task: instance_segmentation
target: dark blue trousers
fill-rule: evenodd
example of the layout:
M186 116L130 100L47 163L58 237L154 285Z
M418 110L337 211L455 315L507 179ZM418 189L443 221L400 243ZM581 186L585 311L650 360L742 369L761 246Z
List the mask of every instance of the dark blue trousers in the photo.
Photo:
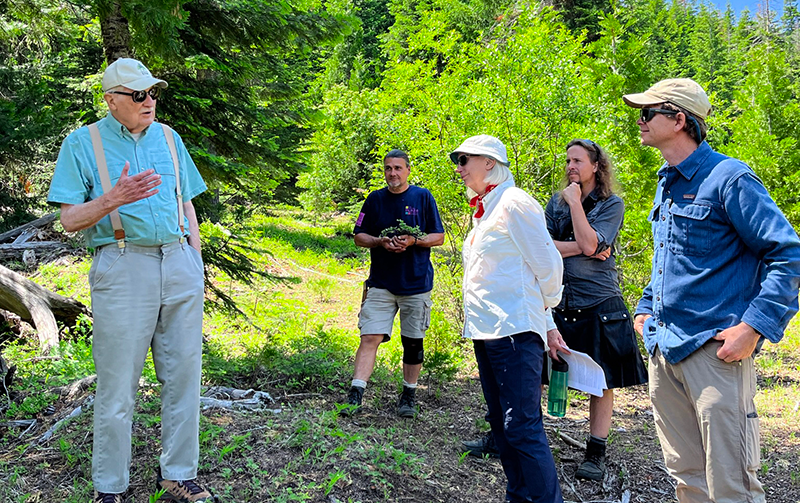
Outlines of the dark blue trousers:
M508 480L506 501L511 502L563 503L554 461L543 426L541 407L541 374L543 366L544 345L540 336L532 332L524 332L513 336L490 340L473 340L484 395L488 410L488 419L499 451L502 464Z

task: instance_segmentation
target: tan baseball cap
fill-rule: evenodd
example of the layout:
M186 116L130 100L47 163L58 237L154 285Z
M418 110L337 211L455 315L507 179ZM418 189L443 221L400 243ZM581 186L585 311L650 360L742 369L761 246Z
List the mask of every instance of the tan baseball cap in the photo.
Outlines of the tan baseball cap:
M123 86L136 91L143 91L155 85L164 88L168 86L167 82L163 80L154 78L149 70L140 61L129 58L120 58L115 61L106 68L102 80L102 88L104 92L118 86Z
M685 78L678 79L668 79L660 81L655 84L646 91L642 93L624 95L623 99L628 106L636 108L641 108L668 102L675 104L687 110L698 117L704 120L711 112L712 107L706 93L702 87L691 79Z

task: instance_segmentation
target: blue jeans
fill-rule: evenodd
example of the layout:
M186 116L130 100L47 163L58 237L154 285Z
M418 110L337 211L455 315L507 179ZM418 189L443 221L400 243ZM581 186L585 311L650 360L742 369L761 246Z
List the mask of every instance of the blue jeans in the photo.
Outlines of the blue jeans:
M490 340L473 340L484 395L488 410L488 417L504 470L508 480L506 500L512 502L563 503L553 458L543 426L541 407L541 375L543 364L544 344L540 336L532 332L524 332L513 336Z

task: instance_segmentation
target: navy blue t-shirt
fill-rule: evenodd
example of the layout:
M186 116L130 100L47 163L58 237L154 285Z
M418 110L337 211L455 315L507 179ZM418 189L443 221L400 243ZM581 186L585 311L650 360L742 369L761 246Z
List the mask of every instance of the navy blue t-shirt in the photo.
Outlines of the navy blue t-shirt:
M432 194L426 189L409 184L408 189L400 194L394 194L385 188L370 193L363 205L354 229L354 234L364 233L377 237L384 229L398 225L397 219L401 219L411 227L418 226L421 231L427 234L444 232L436 204ZM367 281L367 286L385 289L396 295L413 295L431 291L433 287L433 269L430 259L431 248L411 245L402 253L392 253L379 246L370 249L371 255L370 275Z

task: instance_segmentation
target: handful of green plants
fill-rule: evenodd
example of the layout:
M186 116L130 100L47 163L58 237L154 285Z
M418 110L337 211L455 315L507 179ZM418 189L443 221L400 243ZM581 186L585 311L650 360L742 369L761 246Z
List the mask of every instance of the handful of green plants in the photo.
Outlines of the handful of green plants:
M407 235L412 236L418 239L423 239L426 235L426 233L422 232L418 226L410 226L401 219L397 219L398 223L396 226L389 227L380 232L380 237L391 237L403 235Z

